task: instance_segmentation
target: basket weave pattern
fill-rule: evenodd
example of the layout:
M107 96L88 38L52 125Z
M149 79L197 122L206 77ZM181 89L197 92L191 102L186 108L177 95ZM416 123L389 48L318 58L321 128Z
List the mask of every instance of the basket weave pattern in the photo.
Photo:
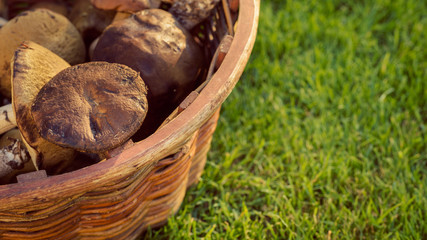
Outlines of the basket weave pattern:
M203 170L213 133L216 127L219 111L217 111L193 136L180 147L178 152L160 160L153 166L151 171L136 171L129 175L124 176L116 182L112 182L102 185L94 191L88 192L73 198L60 199L56 202L52 201L42 206L33 205L17 210L0 212L0 236L4 239L43 239L51 237L68 239L75 238L101 238L105 236L115 236L122 239L136 237L149 226L154 227L163 223L170 215L175 213L181 204L188 186L197 181Z

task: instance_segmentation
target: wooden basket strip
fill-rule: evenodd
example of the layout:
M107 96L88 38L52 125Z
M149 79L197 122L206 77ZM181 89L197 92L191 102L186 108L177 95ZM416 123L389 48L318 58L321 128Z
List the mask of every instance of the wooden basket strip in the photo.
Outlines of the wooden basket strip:
M159 224L164 222L169 216L174 214L179 208L183 200L185 195L186 185L186 181L184 181L175 191L166 197L162 199L153 200L150 204L150 206L156 206L151 208L151 209L147 214L144 219L144 229L148 226L155 227Z
M105 234L104 229L107 225L109 229L114 229L116 224L120 225L121 220L120 220L123 216L123 214L131 213L140 214L142 218L144 214L136 209L127 209L127 212L124 212L120 207L116 208L121 211L117 212L118 213L112 212L111 206L105 207L106 209L106 213L111 215L106 216L103 209L91 207L90 208L88 204L84 204L85 208L92 210L92 214L86 215L89 213L81 209L80 214L84 214L79 221L81 226L86 226L81 228L80 232L83 234L86 232L84 228L86 227L88 234L92 232L97 229L100 230L101 227ZM42 226L45 226L45 231L41 235L47 236L50 230L54 229L52 225L62 226L58 225L58 221L51 219L44 219L45 221L42 221ZM129 206L131 202L136 202L138 206L147 206L152 204L146 204L142 201L129 200L129 201L120 202L120 204L116 204L115 207L124 205ZM186 161L180 161L182 162L186 162L189 167L190 163L190 151L189 154L182 155ZM176 194L169 194L168 202L176 201ZM33 231L37 230L39 233L41 229L31 229L26 226L23 227L29 231ZM158 208L154 207L152 211L158 215ZM175 182L181 182L180 186L181 185L186 185L186 181L179 181L179 180ZM186 174L181 174L178 170L178 176L186 176ZM162 199L155 202L163 202L166 198L161 198ZM166 208L162 210L162 215L165 215ZM93 217L93 213L96 213L101 216ZM137 196L139 193L132 193L132 196ZM109 221L115 224L106 225ZM13 236L20 236L16 232ZM196 146L195 145L194 140L191 146ZM51 223L50 225L45 223L46 221ZM165 179L159 178L162 182ZM170 175L174 171L169 171ZM36 238L38 236L34 235L32 237ZM180 200L178 204L175 205L180 205ZM115 215L115 218L110 217ZM95 220L100 219L100 222ZM113 233L112 230L110 230L110 233ZM65 214L69 216L68 212ZM151 206L157 206L156 204ZM97 225L100 228L96 228ZM117 227L121 229L123 227ZM111 205L111 200L109 204ZM169 209L170 202L168 206ZM188 173L188 166L187 169L186 167ZM195 149L194 147L191 149ZM19 230L23 229L16 229Z
M162 166L162 168L157 171L155 171L153 175L149 178L153 181L153 188L157 188L159 185L163 185L163 183L170 181L169 178L179 174L175 173L178 172L183 168L181 167L188 164L186 163L191 163L191 160L194 155L195 149L195 144L196 140L194 137L191 142L191 146L183 148L183 150L186 153L179 156L179 161L177 161L171 162L171 164L167 166Z
M209 151L212 138L214 132L216 128L217 122L219 117L220 109L218 109L210 119L203 125L199 131L199 133L196 145L196 153L192 160L192 164L191 164L187 186L188 187L198 182L200 177L201 176L206 162L207 156L207 152Z
M191 158L187 157L183 158L179 165L177 165L173 168L171 168L168 175L164 175L163 178L155 178L159 180L152 183L152 187L150 193L147 197L149 200L158 198L169 193L171 189L175 189L183 180L183 179L187 177L191 164Z

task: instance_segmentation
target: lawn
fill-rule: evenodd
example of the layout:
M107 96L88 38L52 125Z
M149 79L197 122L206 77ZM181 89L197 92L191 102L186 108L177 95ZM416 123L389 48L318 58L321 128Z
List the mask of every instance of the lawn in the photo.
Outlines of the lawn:
M427 239L427 35L427 2L420 0L322 1L262 0L258 36L250 60L240 81L224 104L219 122L201 181L189 190L179 212L162 228L150 230L145 234L144 239L387 239Z

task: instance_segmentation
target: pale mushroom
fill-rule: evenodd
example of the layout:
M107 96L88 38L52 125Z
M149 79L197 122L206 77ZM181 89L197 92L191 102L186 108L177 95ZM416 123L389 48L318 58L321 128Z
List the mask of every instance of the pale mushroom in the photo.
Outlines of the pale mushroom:
M92 60L125 64L141 74L149 89L148 100L151 111L149 111L140 133L134 139L139 140L153 132L169 114L195 87L197 77L204 67L204 56L200 47L194 40L190 33L177 22L169 12L159 9L148 9L139 12L128 18L113 23L102 34L95 48Z
M0 109L0 134L2 134L16 127L16 120L14 112L12 106L12 104L6 104L8 105L1 106Z
M175 0L170 9L169 10L175 17L186 29L191 30L195 26L200 23L204 20L210 15L213 8L218 4L219 0Z
M30 157L28 153L25 148L24 144L20 141L19 137L14 136L13 138L8 138L12 135L16 135L16 133L11 133L7 132L5 136L0 139L0 183L8 183L13 174L19 170L23 169L27 162L31 162ZM17 134L19 135L19 130Z
M105 62L88 62L65 69L52 78L39 92L32 106L32 115L41 136L51 142L61 146L76 149L83 152L102 153L118 147L126 142L140 127L148 109L146 96L147 92L146 86L138 73L125 65Z
M74 150L58 146L47 141L41 137L31 115L31 106L35 98L42 87L60 71L70 66L67 62L49 50L33 42L26 41L19 46L14 55L12 63L12 104L16 117L16 123L21 132L25 143L33 161L36 166L46 170L50 174L55 174L59 173L72 162L75 154Z
M14 164L10 164L10 160L8 165L10 168L10 172L2 176L0 172L0 184L7 184L15 181L17 175L34 171L36 171L34 164L30 161L30 157L22 141L22 137L19 130L15 128L3 134L0 139L0 148L2 149L0 155L3 154L3 161L6 156L12 157L13 155ZM4 153L10 148L9 155Z
M100 9L108 10L125 11L136 12L144 9L153 8L157 8L161 5L161 0L90 0L94 6Z
M28 40L35 42L47 48L71 64L79 63L84 61L86 52L83 41L78 31L68 19L61 15L45 9L36 9L23 12L11 20L0 29L0 91L5 97L10 97L10 87L11 81L10 64L14 51L23 41Z

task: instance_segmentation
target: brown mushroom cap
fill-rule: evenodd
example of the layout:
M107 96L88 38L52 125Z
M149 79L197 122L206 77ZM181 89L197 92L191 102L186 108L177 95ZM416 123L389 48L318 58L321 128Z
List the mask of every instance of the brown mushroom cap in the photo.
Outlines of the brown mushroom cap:
M100 9L110 10L123 11L129 11L134 12L149 8L157 8L160 6L161 0L90 0L94 6Z
M124 64L139 72L147 85L149 90L148 100L151 111L148 113L147 122L154 111L168 111L174 108L187 96L189 92L195 88L195 81L204 64L204 56L200 48L194 40L190 33L179 24L169 12L159 9L148 9L139 12L126 19L115 22L108 27L100 37L94 51L92 60L97 61L104 61ZM165 118L169 113L163 115Z
M42 137L61 146L69 147L86 152L103 152L116 147L128 140L140 127L145 117L148 108L146 98L147 88L138 73L125 65L102 62L90 62L69 67L59 73L41 89L32 106L32 115Z
M67 18L57 13L44 9L27 10L21 13L3 26L0 30L0 90L3 95L10 97L10 64L14 51L23 41L28 40L35 42L50 50L71 64L82 63L85 59L86 50L82 38L77 30Z

